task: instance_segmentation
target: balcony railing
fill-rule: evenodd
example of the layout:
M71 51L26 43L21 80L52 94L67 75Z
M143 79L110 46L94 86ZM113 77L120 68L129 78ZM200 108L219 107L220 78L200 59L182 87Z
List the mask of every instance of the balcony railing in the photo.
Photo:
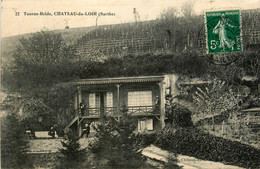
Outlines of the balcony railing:
M103 115L105 116L122 115L123 106L122 108L121 106L119 110L117 107L106 107L104 108L85 108L87 109L81 112L81 116L100 116L101 114L105 114ZM137 115L156 114L160 114L159 109L155 106L129 106L125 107L127 109L127 113L130 115Z
M111 115L109 116L114 115L116 114L118 110L117 107L106 107L105 109L105 113L103 113L107 116Z
M89 116L94 115L95 116L100 115L100 108L88 108L87 111L88 114L86 115L91 115Z
M154 106L128 106L127 109L128 109L128 113L131 114L144 114L153 113L155 110Z

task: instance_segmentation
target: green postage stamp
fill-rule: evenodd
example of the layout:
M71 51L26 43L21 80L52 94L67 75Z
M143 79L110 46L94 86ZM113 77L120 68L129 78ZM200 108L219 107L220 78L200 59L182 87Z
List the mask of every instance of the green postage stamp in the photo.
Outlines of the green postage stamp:
M207 48L207 52L210 53L218 53L233 52L237 52L242 51L242 37L241 20L240 11L238 10L227 10L229 11L224 11L206 12L205 15L206 26Z

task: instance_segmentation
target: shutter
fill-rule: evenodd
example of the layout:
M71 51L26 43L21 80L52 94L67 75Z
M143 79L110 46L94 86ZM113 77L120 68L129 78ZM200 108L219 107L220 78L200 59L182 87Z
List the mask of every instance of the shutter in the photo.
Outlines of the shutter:
M142 131L141 130L140 118L139 120L138 118L138 132Z
M145 131L146 125L146 124L145 120L142 120L140 121L141 131Z
M153 131L153 119L147 119L146 122L146 129L151 131L152 129Z

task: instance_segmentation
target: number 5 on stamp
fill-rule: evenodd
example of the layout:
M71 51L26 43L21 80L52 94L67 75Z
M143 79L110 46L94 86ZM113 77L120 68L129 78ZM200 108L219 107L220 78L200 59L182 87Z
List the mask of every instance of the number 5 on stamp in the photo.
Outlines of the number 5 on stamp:
M207 53L218 53L233 52L237 52L242 51L242 36L240 12L239 10L231 10L227 11L223 11L207 12L205 14L205 22L207 42L206 41L207 47Z

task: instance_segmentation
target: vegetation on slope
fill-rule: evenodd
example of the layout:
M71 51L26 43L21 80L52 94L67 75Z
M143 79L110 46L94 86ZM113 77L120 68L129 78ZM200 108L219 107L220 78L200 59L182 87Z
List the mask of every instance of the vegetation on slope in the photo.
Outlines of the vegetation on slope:
M213 64L207 61L208 55L203 55L195 49L191 48L186 51L178 53L174 52L157 54L131 54L120 57L113 57L102 62L90 60L86 60L76 55L74 49L65 45L63 38L59 34L55 34L48 32L40 32L28 39L21 39L21 42L14 54L14 60L11 65L4 68L3 81L4 87L10 91L21 93L24 100L23 104L27 106L27 113L43 112L55 121L63 126L67 123L66 119L69 119L69 115L73 110L73 104L71 100L75 91L71 85L56 85L59 83L85 78L97 78L108 77L131 76L155 75L175 73L192 78L199 77L206 79L211 78L216 78L225 81L227 85L240 84L244 74L259 77L260 69L258 56L260 51L256 49L239 53L231 54L237 58L232 64L223 66ZM50 126L55 124L53 124L45 123Z
M199 159L220 162L225 164L238 166L246 168L260 168L260 162L259 160L260 156L260 150L245 144L235 141L233 141L211 135L200 130L193 126L190 118L191 112L186 108L182 106L178 105L170 111L176 116L169 116L174 120L173 126L168 126L162 130L156 133L148 135L144 135L139 138L140 140L139 142L146 146L150 144L154 144L159 147L165 150L178 154L186 155L198 158ZM178 122L180 118L181 123Z
M260 166L259 157L260 159L260 150L247 145L236 141L232 141L211 135L203 132L197 129L192 127L186 128L180 128L175 131L171 129L165 129L158 133L155 140L154 144L158 146L163 149L176 153L195 157L201 159L219 162L225 163L226 164L239 166L247 168L259 168Z

